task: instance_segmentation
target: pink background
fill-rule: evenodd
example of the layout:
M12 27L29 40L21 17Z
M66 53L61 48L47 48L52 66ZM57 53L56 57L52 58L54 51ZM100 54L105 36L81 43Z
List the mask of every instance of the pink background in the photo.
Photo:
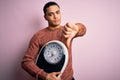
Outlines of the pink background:
M118 0L65 0L56 0L61 7L62 17L62 25L63 25L67 22L74 22L72 23L80 22L86 25L87 29L87 34L83 37L74 39L73 46L73 61L74 75L76 79L77 80L120 80L120 27L120 1ZM44 20L43 15L42 9L44 4L50 0L0 0L0 80L27 80L33 77L31 77L31 76L22 69L20 64L25 51L28 45L30 39L35 32L47 26L47 22Z

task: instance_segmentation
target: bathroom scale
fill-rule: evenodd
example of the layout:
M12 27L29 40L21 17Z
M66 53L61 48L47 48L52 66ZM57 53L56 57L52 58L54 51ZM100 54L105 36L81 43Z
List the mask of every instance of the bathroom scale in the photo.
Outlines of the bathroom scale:
M67 47L64 45L65 44L60 41L56 40L52 40L52 41L47 42L41 49L39 52L39 55L37 56L36 63L37 66L45 71L45 72L49 73L54 72L61 72L61 74L57 76L60 77L61 76L65 69L67 65L68 61L68 52Z

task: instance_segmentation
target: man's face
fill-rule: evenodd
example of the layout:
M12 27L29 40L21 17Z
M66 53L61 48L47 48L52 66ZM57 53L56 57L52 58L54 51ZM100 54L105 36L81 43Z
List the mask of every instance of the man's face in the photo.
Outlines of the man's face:
M48 21L49 25L49 26L54 27L59 26L61 22L61 16L60 9L57 5L53 5L49 7L48 7L46 11L45 19Z

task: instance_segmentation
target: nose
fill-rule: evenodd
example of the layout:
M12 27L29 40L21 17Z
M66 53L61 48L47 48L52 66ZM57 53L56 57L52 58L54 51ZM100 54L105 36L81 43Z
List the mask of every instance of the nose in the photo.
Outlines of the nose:
M59 16L57 14L54 14L54 19L55 19Z

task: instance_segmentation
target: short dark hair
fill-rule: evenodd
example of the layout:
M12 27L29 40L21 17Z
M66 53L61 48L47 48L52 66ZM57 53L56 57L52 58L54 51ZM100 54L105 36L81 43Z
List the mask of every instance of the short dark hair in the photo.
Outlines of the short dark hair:
M53 5L55 5L59 7L60 9L60 6L55 2L51 1L47 3L46 3L43 9L44 15L46 15L46 12L47 8Z

